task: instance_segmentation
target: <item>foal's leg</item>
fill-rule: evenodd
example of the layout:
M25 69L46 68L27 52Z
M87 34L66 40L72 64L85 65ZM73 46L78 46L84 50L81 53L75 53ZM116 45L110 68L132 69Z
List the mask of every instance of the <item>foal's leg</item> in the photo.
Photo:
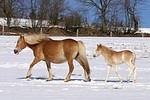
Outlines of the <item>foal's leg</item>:
M136 67L135 66L134 73L134 79L133 81L135 84L136 80L136 73L137 75L136 71Z
M53 77L51 70L51 63L50 62L46 62L48 72L49 76L49 78L45 81L52 81Z
M27 74L26 78L30 78L32 74L31 75L31 71L34 65L40 61L40 59L38 58L34 58L33 62L31 63L29 68Z
M69 81L73 71L74 67L73 63L73 59L72 59L68 61L69 68L69 72L68 72L67 76L64 81L67 82Z
M132 73L134 72L134 80L133 81L135 84L136 80L136 66L135 68L134 64L130 63L126 63L129 67L130 65L130 71L127 78L128 83L130 79Z
M107 82L110 72L110 71L112 67L111 65L108 65L106 76L105 82Z
M116 64L114 67L115 71L118 76L121 83L123 82L123 81L120 75L118 70L118 66Z

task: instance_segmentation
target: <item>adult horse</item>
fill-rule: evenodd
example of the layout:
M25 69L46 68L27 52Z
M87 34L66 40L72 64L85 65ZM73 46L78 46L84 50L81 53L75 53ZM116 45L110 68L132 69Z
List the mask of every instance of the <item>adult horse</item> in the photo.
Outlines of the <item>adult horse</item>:
M65 77L64 81L67 82L69 81L73 71L74 67L73 63L73 59L74 59L83 67L84 71L85 79L88 81L90 81L90 70L87 58L86 57L85 47L82 41L78 41L71 39L58 40L54 40L48 37L49 36L41 35L20 35L19 39L18 40L15 48L14 51L15 54L19 54L20 51L27 47L28 47L32 50L33 50L34 57L35 57L32 63L31 63L27 73L26 78L30 78L32 74L31 75L31 71L34 65L40 61L42 60L46 62L47 68L49 75L47 81L51 81L53 78L53 76L51 70L51 63L55 63L58 64L63 63L67 61L68 61L69 69L69 71L66 78Z
M106 60L108 64L107 74L106 77L105 82L107 82L110 71L112 67L114 68L116 73L118 76L120 80L120 82L123 82L121 77L118 71L118 69L117 65L122 63L126 63L129 67L130 65L130 71L127 78L127 81L129 81L131 76L132 72L134 72L134 77L133 82L136 82L136 71L135 62L136 58L135 53L132 52L128 50L119 51L119 52L112 50L112 49L102 45L103 44L99 44L98 46L97 44L97 48L93 56L94 57L96 57L100 55L104 56L104 57Z

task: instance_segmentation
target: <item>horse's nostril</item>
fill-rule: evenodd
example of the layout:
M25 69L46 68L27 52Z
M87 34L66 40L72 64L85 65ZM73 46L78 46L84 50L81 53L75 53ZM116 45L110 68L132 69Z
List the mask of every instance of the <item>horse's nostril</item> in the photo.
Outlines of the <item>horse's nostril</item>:
M15 49L14 52L15 54L18 53L18 50Z

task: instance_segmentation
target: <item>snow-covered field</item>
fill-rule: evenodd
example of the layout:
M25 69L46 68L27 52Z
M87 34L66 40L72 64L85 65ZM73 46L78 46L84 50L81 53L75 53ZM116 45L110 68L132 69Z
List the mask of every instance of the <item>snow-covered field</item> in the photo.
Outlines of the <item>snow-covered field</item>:
M29 64L32 62L33 58L32 51L28 48L24 49L19 55L14 55L13 51L15 47L18 36L0 36L0 100L128 100L149 100L150 96L150 55L150 38L138 38L106 37L53 37L51 38L56 39L73 38L77 40L81 40L85 43L87 56L90 65L91 71L91 76L92 82L85 82L83 75L83 70L79 64L75 60L74 62L75 68L73 74L74 74L69 82L64 82L63 79L65 78L68 71L68 67L67 63L59 64L52 64L52 71L55 76L53 81L49 82L45 81L48 75L45 63L42 61L35 66L32 71L33 76L29 82L26 78L25 80L26 73L28 69ZM136 53L137 57L136 63L137 71L137 82L135 83L130 82L128 83L126 82L127 78L127 74L129 73L129 67L124 64L119 65L119 72L125 82L120 83L118 78L113 69L111 71L108 83L104 83L104 81L106 74L107 65L104 58L101 55L97 58L93 58L93 54L98 43L111 47L116 50L120 50L127 49L131 50ZM133 78L131 76L131 81Z

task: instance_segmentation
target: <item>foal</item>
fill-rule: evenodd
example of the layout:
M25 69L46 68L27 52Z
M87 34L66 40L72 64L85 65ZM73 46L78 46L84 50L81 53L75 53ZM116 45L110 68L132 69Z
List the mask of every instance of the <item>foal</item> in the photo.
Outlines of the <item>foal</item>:
M113 67L114 68L116 73L118 76L120 80L120 82L124 82L123 81L118 71L118 69L117 65L122 63L126 63L130 68L130 71L128 75L127 80L129 82L132 72L134 72L134 77L133 81L135 84L136 80L136 70L135 63L136 57L135 53L132 52L128 50L118 51L120 52L115 51L110 48L107 47L100 44L96 46L98 47L97 48L93 56L94 57L98 57L96 56L102 55L106 60L108 64L107 74L106 77L105 82L107 82L111 68Z

